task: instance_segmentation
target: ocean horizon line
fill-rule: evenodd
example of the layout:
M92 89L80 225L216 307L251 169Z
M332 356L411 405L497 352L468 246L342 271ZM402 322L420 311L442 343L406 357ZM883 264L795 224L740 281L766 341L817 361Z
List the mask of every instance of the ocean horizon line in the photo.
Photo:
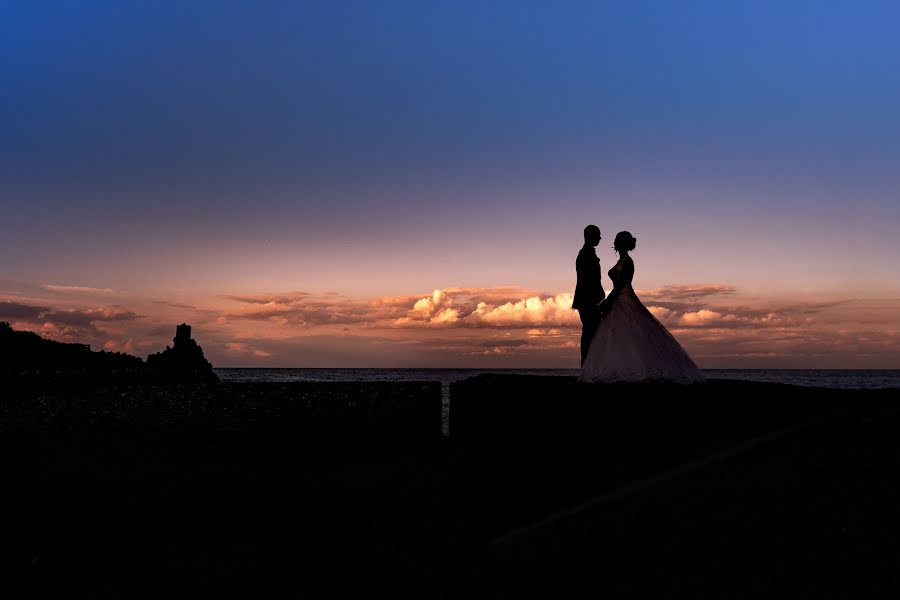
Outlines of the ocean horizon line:
M479 370L502 371L578 371L582 369L575 367L274 367L243 366L239 367L214 367L214 370L307 370ZM716 368L701 368L702 371L809 371L813 372L830 371L863 371L867 372L882 371L888 372L895 371L900 372L900 368L837 368L833 367L813 368L806 367L802 368L779 367L775 368L757 367L718 367Z

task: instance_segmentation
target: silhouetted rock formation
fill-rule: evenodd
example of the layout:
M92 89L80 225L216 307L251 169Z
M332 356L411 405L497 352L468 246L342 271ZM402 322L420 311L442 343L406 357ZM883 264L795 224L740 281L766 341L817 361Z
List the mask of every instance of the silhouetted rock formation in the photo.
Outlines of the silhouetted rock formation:
M33 332L13 330L9 323L0 321L0 369L29 370L108 369L139 369L144 366L143 359L123 353L102 351L93 352L87 344L57 342L43 338Z
M191 326L185 323L176 326L176 334L173 340L173 347L167 346L164 351L148 356L147 361L148 367L163 371L167 371L181 379L212 381L218 380L212 369L212 365L205 359L202 349L191 336Z

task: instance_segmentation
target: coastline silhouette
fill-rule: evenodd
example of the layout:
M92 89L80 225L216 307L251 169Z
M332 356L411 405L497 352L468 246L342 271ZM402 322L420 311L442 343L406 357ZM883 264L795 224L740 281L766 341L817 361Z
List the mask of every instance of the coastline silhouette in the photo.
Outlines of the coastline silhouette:
M44 338L30 331L14 330L8 322L0 322L0 368L9 369L139 369L145 366L142 359L122 352L92 351L88 344L59 342Z
M59 342L44 338L33 332L14 330L8 322L0 322L0 369L6 371L41 374L52 371L68 375L76 375L80 372L91 372L101 375L105 372L129 373L140 377L184 381L218 381L212 366L206 359L200 346L191 336L191 326L185 323L177 326L173 346L148 357L146 362L139 357L121 352L93 351L88 344Z

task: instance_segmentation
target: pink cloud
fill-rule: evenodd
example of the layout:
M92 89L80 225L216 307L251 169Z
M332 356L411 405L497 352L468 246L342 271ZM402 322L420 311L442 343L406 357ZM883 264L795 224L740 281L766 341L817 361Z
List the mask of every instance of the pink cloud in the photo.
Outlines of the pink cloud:
M135 321L144 317L129 309L119 306L109 306L56 309L36 304L30 304L14 301L0 301L0 320L13 321L27 329L38 332L52 339L63 341L87 341L96 343L105 326L113 323Z
M737 290L733 286L720 284L695 284L691 285L670 285L651 290L639 290L636 292L640 297L648 300L659 299L665 299L673 301L689 299L692 300L707 298L713 296L734 294Z
M41 288L48 291L63 294L83 294L104 295L117 294L115 290L108 288L101 288L85 286L71 285L45 284L41 286Z
M254 356L264 358L271 356L271 353L252 346L250 344L243 342L228 342L224 344L225 348L228 352L251 354Z

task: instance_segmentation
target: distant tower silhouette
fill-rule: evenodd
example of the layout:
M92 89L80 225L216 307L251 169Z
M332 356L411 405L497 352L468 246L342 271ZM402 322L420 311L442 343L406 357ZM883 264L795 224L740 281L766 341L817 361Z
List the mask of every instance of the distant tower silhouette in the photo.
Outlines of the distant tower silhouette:
M176 326L176 334L173 339L173 343L177 346L181 342L187 341L191 339L191 326L185 323Z

